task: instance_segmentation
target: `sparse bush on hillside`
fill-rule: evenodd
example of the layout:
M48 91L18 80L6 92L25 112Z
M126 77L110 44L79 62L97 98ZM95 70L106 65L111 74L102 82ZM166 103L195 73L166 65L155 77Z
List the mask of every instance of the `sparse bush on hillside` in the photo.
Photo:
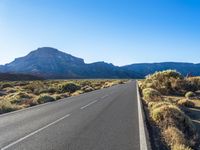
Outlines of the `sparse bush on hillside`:
M39 104L45 103L48 102L52 102L56 100L52 97L47 95L43 95L39 97L37 101Z
M157 91L157 90L150 88L145 88L145 90L144 88L142 92L144 100L147 102L155 101L159 101L163 99L162 98L160 92Z
M185 97L189 99L195 97L196 95L194 92L190 91L186 93L185 96Z

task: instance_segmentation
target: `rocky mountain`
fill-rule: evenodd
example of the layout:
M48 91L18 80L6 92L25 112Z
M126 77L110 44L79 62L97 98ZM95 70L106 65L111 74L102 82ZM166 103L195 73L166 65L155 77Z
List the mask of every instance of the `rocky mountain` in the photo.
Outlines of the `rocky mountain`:
M3 66L0 66L0 72L13 73L21 73L37 75L47 78L134 78L138 76L132 72L131 73L126 71L119 67L103 62L99 62L88 64L84 63L84 60L80 58L75 57L69 54L65 53L53 48L47 47L42 47L29 53L29 54L23 57L15 59L14 61Z
M120 67L104 62L97 62L89 64L85 63L83 59L75 57L71 55L60 51L54 48L48 47L42 47L29 53L29 54L23 57L15 59L14 61L5 65L0 65L0 73L29 74L39 76L46 78L53 79L57 78L61 79L61 78L65 79L74 78L142 78L149 74L151 74L156 71L160 71L170 69L174 69L180 72L184 75L189 74L195 76L200 76L200 64L186 63L173 62L155 63L146 63L134 64Z
M151 74L157 71L160 71L170 69L176 70L186 76L187 75L196 76L200 76L200 64L187 63L175 62L164 62L162 63L146 63L134 64L121 67L123 68L123 69L131 72L132 71L137 72L139 76L143 76L144 77L149 74Z

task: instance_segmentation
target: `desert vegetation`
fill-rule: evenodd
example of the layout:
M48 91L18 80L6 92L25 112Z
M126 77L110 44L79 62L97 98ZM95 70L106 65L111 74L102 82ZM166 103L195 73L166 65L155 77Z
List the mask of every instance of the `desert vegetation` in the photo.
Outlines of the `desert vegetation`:
M199 109L200 98L199 94L200 86L200 77L187 77L187 78L183 76L178 72L174 70L167 70L165 71L160 71L148 76L144 80L140 80L139 83L140 91L142 95L147 119L152 129L155 129L157 134L161 140L154 143L159 145L159 142L161 142L167 147L161 149L182 150L190 150L199 148L199 137L197 127L194 123L192 119L187 115L190 108L194 108Z
M43 81L13 81L5 82L7 81L0 82L0 114L9 112L21 109L48 102L52 102L58 100L72 96L76 96L81 94L84 93L104 88L107 88L118 84L122 84L126 82L126 80L45 80Z

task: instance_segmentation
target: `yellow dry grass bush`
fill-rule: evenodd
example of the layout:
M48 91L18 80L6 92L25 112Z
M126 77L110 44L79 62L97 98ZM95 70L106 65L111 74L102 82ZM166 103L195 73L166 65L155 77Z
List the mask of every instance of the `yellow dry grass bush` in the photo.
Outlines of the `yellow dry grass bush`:
M38 103L40 104L48 102L52 102L55 101L55 98L49 95L43 95L39 96L39 98L37 100Z
M195 103L187 99L180 99L177 104L181 106L190 107L191 107L191 108L195 106Z
M174 145L172 148L172 150L194 150L189 147L184 145L182 145L176 144L178 145Z
M163 131L162 134L165 140L165 142L169 145L167 146L173 147L175 145L185 145L187 144L187 140L182 132L178 129L174 127L169 127Z
M81 90L77 90L77 91L71 94L71 96L77 96L84 93L85 92Z
M162 128L167 128L171 126L176 127L182 131L185 134L189 136L194 134L195 130L195 126L194 125L188 116L185 115L177 106L173 105L163 105L160 107L158 107L154 109L152 109L151 114L152 119Z
M186 93L185 96L185 97L189 99L195 97L196 95L194 92L190 91Z
M150 105L148 105L150 110L153 110L162 106L166 106L173 105L169 102L161 101L163 102L155 102Z
M146 102L158 101L162 100L162 98L160 92L157 91L157 90L150 88L146 88L142 90L143 98Z
M167 70L165 71L160 71L146 77L146 78L143 82L142 80L142 85L140 87L143 89L147 88L151 88L155 89L159 91L163 94L169 94L173 91L171 83L175 81L173 80L183 79L183 76L178 72L174 70Z
M15 105L10 103L10 101L2 100L0 102L0 114L10 112L16 110L17 110L19 109L20 108Z

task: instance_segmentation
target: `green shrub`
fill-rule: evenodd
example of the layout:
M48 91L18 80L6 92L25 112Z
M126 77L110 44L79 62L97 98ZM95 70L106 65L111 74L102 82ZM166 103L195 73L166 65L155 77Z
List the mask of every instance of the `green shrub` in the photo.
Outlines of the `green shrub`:
M189 99L190 98L197 96L196 95L194 92L190 91L186 93L185 96L185 97Z
M43 95L39 97L37 101L40 105L41 104L43 103L55 101L56 100L52 97L47 95Z
M148 102L154 101L158 101L162 100L162 98L160 92L157 91L157 90L150 88L145 88L145 90L144 88L142 92L144 100Z
M77 85L73 83L68 83L61 85L61 91L64 92L68 92L72 93L80 89L80 86Z

